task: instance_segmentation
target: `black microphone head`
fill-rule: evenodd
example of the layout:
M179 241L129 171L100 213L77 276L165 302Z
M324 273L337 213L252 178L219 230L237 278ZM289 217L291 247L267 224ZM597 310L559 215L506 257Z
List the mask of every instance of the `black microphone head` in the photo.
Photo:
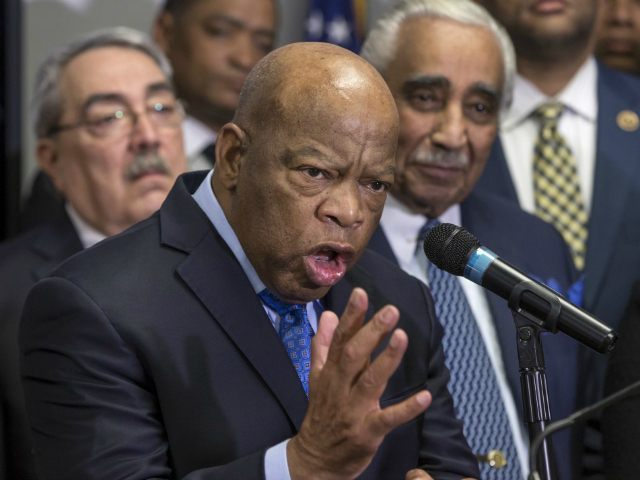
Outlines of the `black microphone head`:
M476 237L466 230L461 227L447 223L443 223L431 229L425 238L423 248L428 259L440 269L459 276L463 275L468 258L471 252L480 246L480 244Z

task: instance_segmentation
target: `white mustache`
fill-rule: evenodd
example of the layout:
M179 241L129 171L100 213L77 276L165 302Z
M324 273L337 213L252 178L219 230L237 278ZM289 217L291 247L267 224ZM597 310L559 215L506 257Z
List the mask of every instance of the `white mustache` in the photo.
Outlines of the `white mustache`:
M134 161L130 164L125 173L125 179L129 181L133 181L148 173L158 173L168 175L171 173L167 162L164 157L161 156L156 153L144 153L135 156Z
M410 158L410 163L417 163L415 164L447 168L462 168L468 166L469 162L469 157L465 153L448 151L439 149L435 150L429 150L421 149L414 152L414 153Z

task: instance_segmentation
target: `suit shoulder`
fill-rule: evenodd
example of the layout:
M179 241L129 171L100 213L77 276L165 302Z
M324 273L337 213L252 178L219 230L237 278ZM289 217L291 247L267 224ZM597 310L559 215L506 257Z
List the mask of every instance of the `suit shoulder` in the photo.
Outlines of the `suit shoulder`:
M374 250L367 248L358 263L358 267L366 270L369 275L377 281L382 282L386 285L413 285L415 286L423 284L420 280L402 270L400 267Z
M519 234L541 236L556 242L562 242L562 238L558 232L553 226L534 215L523 210L520 206L501 196L485 191L474 191L465 201L463 207L463 217L471 217L472 223L477 224L479 218L493 229L500 231L508 230L518 237Z
M636 108L640 108L640 78L634 75L612 69L603 64L599 63L598 66L599 78L599 82L608 87L608 89L599 89L599 93L606 92L631 102Z
M74 276L80 272L95 272L95 276L105 275L135 268L144 260L149 257L145 254L160 246L159 225L156 215L133 226L121 233L108 238L85 250L69 258L51 274L55 276Z

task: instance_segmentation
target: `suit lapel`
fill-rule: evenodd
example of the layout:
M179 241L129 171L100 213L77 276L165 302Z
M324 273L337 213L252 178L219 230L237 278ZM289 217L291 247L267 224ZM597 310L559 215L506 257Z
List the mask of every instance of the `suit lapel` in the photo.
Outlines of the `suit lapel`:
M369 242L369 248L375 251L383 256L393 263L397 265L398 262L384 233L381 226L378 225L371 238Z
M499 343L504 366L511 389L515 397L516 405L521 405L521 390L519 386L520 379L516 338L515 322L505 300L485 289L485 296L488 302L492 320ZM501 230L495 226L495 213L491 213L490 209L484 208L484 204L476 194L471 194L461 205L461 218L463 226L475 235L482 243L486 243L489 248L496 248L500 240ZM499 238L494 238L497 234Z
M586 260L585 293L586 307L592 309L596 303L610 256L616 247L615 239L625 215L625 203L630 186L640 176L640 162L638 156L640 149L640 131L626 131L619 127L617 118L621 111L630 111L640 115L640 106L636 103L627 103L624 99L632 98L637 99L637 92L624 92L628 87L615 76L611 75L604 67L600 67L598 82L598 116L596 154L592 208L590 213L588 247Z
M161 233L163 243L182 250L188 255L177 269L177 273L210 313L213 321L217 322L278 400L294 427L299 428L306 412L307 400L296 373L280 341L247 277L231 252L190 195L204 178L203 174L189 174L179 179L161 211Z
M474 188L476 190L490 192L508 199L519 205L519 200L499 136L497 136L493 144L488 161L483 172Z

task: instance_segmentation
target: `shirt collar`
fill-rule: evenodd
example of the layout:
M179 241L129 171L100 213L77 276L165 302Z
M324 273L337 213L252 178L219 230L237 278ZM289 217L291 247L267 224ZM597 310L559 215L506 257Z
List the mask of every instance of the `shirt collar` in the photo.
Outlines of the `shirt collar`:
M106 235L94 228L81 218L77 211L67 202L65 205L66 211L77 233L81 243L85 249L88 248L105 239Z
M228 221L212 189L211 182L213 171L212 169L192 196L197 203L207 216L225 242L229 247L238 261L256 293L260 292L266 288L246 255L236 235Z
M516 75L514 85L514 94L512 103L509 109L502 114L501 129L507 131L517 126L530 117L538 106L551 100L556 100L566 106L569 110L591 122L595 122L597 117L597 65L594 57L589 57L562 91L555 97L549 97L543 93L531 82L520 75Z
M198 154L208 146L216 141L217 136L216 132L197 119L191 116L186 116L182 126L184 141L186 155L189 157Z
M388 195L380 221L393 252L397 255L405 258L398 258L400 264L404 264L408 263L415 253L417 245L417 237L426 220L425 216L421 214L413 212L411 210L392 195ZM461 214L459 204L454 204L439 217L440 222L453 223L460 226Z

